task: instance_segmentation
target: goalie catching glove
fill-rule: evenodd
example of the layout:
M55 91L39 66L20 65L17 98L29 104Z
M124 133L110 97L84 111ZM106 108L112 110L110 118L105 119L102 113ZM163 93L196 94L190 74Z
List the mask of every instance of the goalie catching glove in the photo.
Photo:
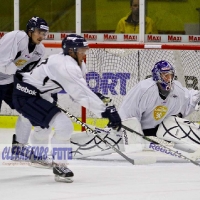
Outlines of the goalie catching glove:
M108 103L109 103L113 100L109 98L111 97L107 97L103 95L102 94L97 92L98 93L95 93L103 102L107 107Z
M117 130L118 131L120 130L122 125L120 116L119 115L115 107L116 106L110 106L106 107L106 108L105 112L102 113L102 117L104 118L108 118L109 120L109 122L107 126Z

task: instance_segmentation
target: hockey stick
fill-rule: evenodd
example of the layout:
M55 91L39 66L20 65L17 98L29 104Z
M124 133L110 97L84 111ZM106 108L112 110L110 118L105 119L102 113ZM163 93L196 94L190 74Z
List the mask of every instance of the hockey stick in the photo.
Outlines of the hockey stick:
M139 160L132 159L127 156L121 152L121 151L116 148L106 140L101 137L98 133L98 132L89 127L87 124L81 121L76 117L70 113L66 110L62 108L58 105L57 105L67 116L73 120L78 124L79 124L83 127L89 132L95 136L104 143L108 146L114 151L124 158L126 160L132 164L135 165L150 164L155 163L155 160L151 161L151 162L147 160L147 161L139 159Z
M140 136L145 140L153 143L160 147L161 147L168 150L169 152L174 154L174 155L178 157L186 160L198 166L200 166L200 164L197 162L188 157L183 155L183 154L168 147L163 144L159 143L157 139L157 141L153 139L143 135L140 133L136 131L135 131L128 127L124 125L122 125L122 129L123 128L128 131L136 134ZM195 155L195 152L194 153Z

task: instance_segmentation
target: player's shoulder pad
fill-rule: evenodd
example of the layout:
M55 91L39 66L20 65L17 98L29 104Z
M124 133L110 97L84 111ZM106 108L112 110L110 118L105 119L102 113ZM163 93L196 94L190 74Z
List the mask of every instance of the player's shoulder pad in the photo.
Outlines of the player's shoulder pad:
M5 34L5 37L10 37L10 39L14 38L12 39L17 39L17 41L21 41L22 39L27 38L28 40L28 38L27 34L23 31L17 30L13 31L12 31Z

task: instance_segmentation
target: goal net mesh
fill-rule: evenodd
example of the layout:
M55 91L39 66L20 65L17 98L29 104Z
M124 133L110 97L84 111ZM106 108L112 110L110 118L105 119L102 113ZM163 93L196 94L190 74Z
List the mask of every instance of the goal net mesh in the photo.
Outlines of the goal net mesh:
M99 92L106 96L112 97L112 102L118 109L123 99L123 98L132 87L140 81L145 79L151 77L151 71L155 63L161 60L165 60L171 63L175 67L176 71L176 77L183 85L190 89L199 89L200 85L199 86L200 80L199 81L200 73L199 69L200 63L200 51L190 50L160 50L145 49L141 50L127 49L111 49L101 48L97 49L95 48L91 48L88 55L86 60L88 72L86 77L89 87L95 92ZM194 112L189 118L190 120L195 121L199 121L199 116L198 112ZM87 111L87 118L96 118L91 112ZM92 123L96 124L96 120ZM104 123L102 126L106 125Z

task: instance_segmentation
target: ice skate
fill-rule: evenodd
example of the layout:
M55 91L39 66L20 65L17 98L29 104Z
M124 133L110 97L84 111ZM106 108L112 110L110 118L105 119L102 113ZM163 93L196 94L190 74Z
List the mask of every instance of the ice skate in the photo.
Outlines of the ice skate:
M53 173L55 174L55 178L54 178L56 182L61 182L72 183L73 181L73 177L74 175L72 171L68 168L67 168L65 164L57 165L59 164L54 164L53 167Z
M28 144L22 144L16 141L16 136L14 133L13 137L12 146L12 155L11 159L14 161L25 161L30 162L31 166L41 168L52 168L53 166L53 159L51 155L45 155L45 154L40 156L36 156L32 148L33 147Z
M33 154L32 154L31 158L30 162L31 160L31 166L41 168L51 169L53 166L53 157L50 155L45 156L47 155L45 155L38 157Z
M12 143L12 147L11 154L12 152L11 160L14 161L30 161L31 156L32 152L31 150L31 146L27 144L22 144L16 141L16 136L14 133Z

